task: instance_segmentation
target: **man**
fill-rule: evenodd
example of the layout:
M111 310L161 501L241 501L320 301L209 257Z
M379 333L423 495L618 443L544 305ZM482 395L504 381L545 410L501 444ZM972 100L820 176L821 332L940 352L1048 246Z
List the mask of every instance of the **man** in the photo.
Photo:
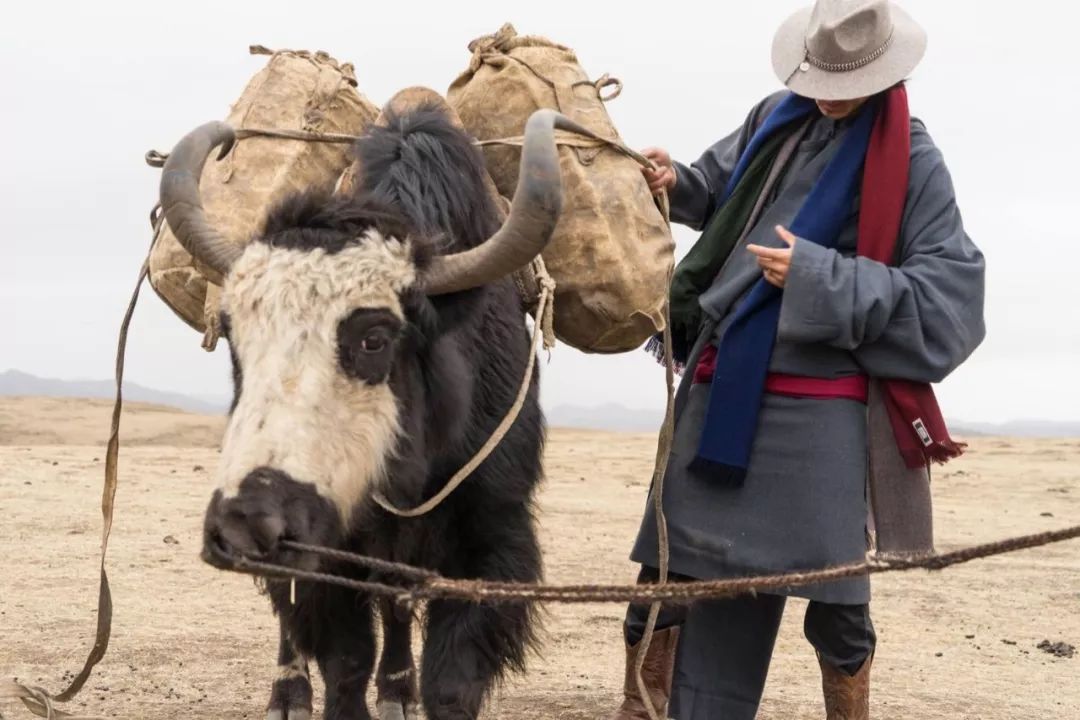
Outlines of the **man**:
M984 260L964 231L947 168L921 122L910 119L904 83L924 54L927 36L907 14L888 0L821 0L785 21L774 39L773 67L788 89L759 103L739 130L712 147L691 167L673 162L663 150L645 151L659 168L645 173L652 190L670 193L673 220L705 231L676 272L671 291L674 354L687 368L677 399L675 439L664 488L673 579L708 579L814 569L862 561L874 536L881 554L919 554L933 550L927 466L957 456L963 447L950 440L931 389L968 357L983 339ZM820 660L828 719L861 720L869 716L869 676L876 640L869 612L870 579L861 577L775 593L663 609L643 667L648 698L639 696L633 672L649 607L630 606L625 627L628 650L626 696L615 720L645 719L647 701L676 720L751 720L757 712L787 594L810 599L804 629ZM646 512L632 558L642 564L641 582L656 581L659 551L652 510Z

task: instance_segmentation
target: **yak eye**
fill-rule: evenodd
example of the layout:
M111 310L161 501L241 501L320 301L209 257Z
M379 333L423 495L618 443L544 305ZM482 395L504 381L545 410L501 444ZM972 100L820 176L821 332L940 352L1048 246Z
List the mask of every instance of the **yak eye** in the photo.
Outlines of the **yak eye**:
M382 352L387 347L389 343L385 333L373 332L365 337L361 344L361 349L366 353L373 354Z
M339 323L338 330L338 360L343 373L372 385L383 382L388 378L396 354L392 351L402 328L402 322L388 310L376 308L362 308L354 311Z

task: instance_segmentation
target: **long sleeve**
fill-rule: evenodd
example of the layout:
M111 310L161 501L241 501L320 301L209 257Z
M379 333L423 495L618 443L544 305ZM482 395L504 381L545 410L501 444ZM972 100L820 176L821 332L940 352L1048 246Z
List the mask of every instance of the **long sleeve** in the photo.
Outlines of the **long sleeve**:
M742 154L760 125L787 93L781 92L768 97L753 108L742 126L706 150L699 159L690 165L674 161L677 182L670 195L672 221L701 230L715 210L719 196L724 190Z
M984 338L984 258L964 230L951 178L939 151L923 132L913 153L907 204L900 239L900 262L895 268L866 258L848 257L805 240L797 241L784 293L778 338L782 342L824 344L852 352L858 364L872 376L938 383L968 358Z

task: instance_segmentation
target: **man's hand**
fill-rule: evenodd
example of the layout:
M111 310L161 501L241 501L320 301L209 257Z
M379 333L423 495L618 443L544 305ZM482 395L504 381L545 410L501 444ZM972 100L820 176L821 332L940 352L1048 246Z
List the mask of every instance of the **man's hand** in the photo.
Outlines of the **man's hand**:
M659 148L648 148L641 153L656 165L656 169L643 168L643 173L651 191L654 195L658 195L665 191L669 192L676 186L677 176L672 164L672 159L667 151Z
M775 229L778 236L789 246L785 249L769 248L757 245L749 245L747 249L757 257L759 266L762 268L766 281L775 286L781 288L785 286L790 267L794 247L798 238L784 227L778 225Z

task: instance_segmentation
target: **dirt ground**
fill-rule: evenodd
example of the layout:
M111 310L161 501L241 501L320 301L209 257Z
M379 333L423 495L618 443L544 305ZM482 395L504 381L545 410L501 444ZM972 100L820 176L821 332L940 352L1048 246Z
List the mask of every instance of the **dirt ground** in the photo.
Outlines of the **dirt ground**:
M198 559L200 523L211 489L220 422L142 405L127 413L116 519L108 563L114 591L115 615L111 648L73 709L115 718L262 718L275 663L276 624L250 579L213 570ZM1080 544L1073 542L966 565L937 574L918 572L877 578L873 608L880 641L873 682L873 716L884 719L963 720L1080 719L1080 655L1060 659L1037 648L1043 640L1080 646ZM0 401L0 676L59 690L64 674L78 669L90 646L96 596L99 507L107 402L26 399ZM635 576L626 556L641 514L654 451L653 437L552 430L539 518L550 582L624 582ZM934 487L940 550L1080 523L1080 441L977 439L965 457L937 476ZM549 606L542 649L526 676L512 680L495 695L485 718L603 720L614 706L622 683L621 606ZM816 661L801 631L802 602L791 602L788 609L760 717L767 720L823 718ZM8 720L30 716L19 707L0 706Z

